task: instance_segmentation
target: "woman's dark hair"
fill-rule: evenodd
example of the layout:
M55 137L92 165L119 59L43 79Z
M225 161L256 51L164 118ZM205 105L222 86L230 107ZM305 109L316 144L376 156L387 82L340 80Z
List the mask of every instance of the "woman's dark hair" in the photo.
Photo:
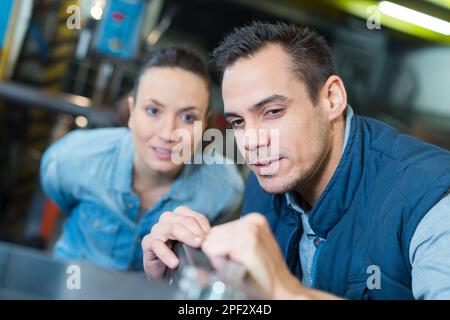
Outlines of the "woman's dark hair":
M222 72L240 58L249 58L254 53L270 44L279 44L290 57L294 70L299 78L305 82L311 101L315 104L317 101L319 91L330 76L336 73L332 58L331 51L324 38L308 28L302 28L293 24L279 23L274 24L258 22L253 22L252 24L242 27L233 29L235 30L226 36L223 41L213 52L213 57L220 71Z
M172 67L180 68L193 73L202 78L206 83L208 92L211 91L212 82L208 70L207 66L203 59L196 53L186 48L173 46L156 49L150 53L150 57L145 64L137 78L134 88L133 97L136 98L137 90L141 76L150 68L155 67Z

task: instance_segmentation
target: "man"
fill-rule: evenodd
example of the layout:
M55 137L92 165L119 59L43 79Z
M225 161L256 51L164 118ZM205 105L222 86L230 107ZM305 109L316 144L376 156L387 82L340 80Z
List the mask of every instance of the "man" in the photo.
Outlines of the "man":
M392 128L380 122L355 115L348 104L344 84L334 70L330 50L324 39L313 32L291 25L254 23L229 34L214 53L217 64L223 70L222 89L226 119L234 130L237 145L246 159L257 159L249 164L251 171L245 191L243 216L240 220L210 228L201 214L184 207L164 214L143 242L145 272L152 277L159 277L166 267L175 268L179 262L169 247L174 239L202 249L211 258L223 256L244 264L268 298L324 299L342 297L354 299L427 299L450 298L450 198L448 194L450 183L450 152L398 133ZM271 134L259 135L256 142L248 137L253 130L268 132L273 129L279 130L279 151L272 154L267 152L273 142Z

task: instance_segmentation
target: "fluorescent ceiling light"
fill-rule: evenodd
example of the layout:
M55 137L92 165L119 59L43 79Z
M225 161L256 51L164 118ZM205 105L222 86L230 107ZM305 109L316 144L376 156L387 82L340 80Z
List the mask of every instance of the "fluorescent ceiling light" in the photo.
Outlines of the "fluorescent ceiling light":
M414 10L388 1L381 1L378 5L380 12L384 14L395 18L421 27L427 29L431 30L438 33L446 35L450 35L450 22L448 22L420 12Z

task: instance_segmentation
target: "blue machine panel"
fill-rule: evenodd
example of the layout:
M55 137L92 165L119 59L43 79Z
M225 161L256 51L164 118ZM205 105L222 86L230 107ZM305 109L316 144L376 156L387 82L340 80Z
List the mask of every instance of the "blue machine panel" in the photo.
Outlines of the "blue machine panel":
M10 17L12 10L14 1L12 0L2 0L0 12L0 49L2 49L4 45L4 42L6 37L6 33L9 22Z
M97 51L103 54L122 59L130 59L134 57L139 43L140 28L144 11L144 6L145 0L109 0L105 9L99 30L96 46Z

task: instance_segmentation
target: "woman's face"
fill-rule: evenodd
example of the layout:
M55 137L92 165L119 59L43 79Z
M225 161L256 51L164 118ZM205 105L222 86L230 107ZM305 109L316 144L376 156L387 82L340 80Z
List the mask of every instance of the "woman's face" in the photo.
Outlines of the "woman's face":
M179 171L182 165L172 160L172 156L180 146L185 150L191 150L190 155L182 155L186 158L191 157L202 136L202 126L194 126L194 121L205 121L208 107L209 93L205 80L193 73L177 67L151 67L145 71L140 80L135 102L130 96L129 101L130 114L129 127L133 133L133 137L136 149L135 161L141 166L145 166L149 169L158 173L175 174ZM178 129L183 129L184 138L173 132Z

